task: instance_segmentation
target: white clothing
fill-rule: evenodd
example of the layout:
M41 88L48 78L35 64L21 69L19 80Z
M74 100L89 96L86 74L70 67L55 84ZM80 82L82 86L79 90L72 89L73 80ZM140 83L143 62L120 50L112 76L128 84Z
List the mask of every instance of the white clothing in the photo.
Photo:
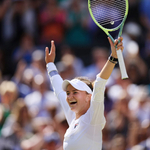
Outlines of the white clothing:
M75 120L75 114L70 108L66 100L66 94L67 93L62 90L62 85L63 81L61 77L58 74L51 77L50 78L54 91L60 102L65 114L69 127L66 132L64 138L63 149L66 150L101 150L102 146L102 130L104 127L106 120L105 122L104 111L104 95L105 85L107 80L101 79L103 78L97 77L96 79L92 96L91 100L91 104L90 107L86 113L79 118L80 119ZM48 73L54 70L58 70L55 67L54 63L48 63L47 65Z

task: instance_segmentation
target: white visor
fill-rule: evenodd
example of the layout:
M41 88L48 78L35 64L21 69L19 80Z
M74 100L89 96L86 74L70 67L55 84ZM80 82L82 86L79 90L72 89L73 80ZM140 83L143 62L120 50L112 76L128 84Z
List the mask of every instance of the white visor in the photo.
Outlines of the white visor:
M70 84L76 89L81 91L85 91L90 94L92 94L92 91L89 86L85 83L77 79L74 79L70 81L68 80L64 80L62 86L62 88L65 92L67 90L67 86Z

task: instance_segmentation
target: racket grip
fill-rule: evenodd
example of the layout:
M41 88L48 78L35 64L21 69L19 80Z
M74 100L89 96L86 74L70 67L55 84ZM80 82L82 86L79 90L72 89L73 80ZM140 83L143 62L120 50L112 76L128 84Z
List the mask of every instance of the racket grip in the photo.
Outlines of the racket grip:
M122 79L127 79L128 77L126 70L126 69L123 56L122 53L122 51L121 50L117 50L117 54L119 63L120 71L121 71L121 75Z

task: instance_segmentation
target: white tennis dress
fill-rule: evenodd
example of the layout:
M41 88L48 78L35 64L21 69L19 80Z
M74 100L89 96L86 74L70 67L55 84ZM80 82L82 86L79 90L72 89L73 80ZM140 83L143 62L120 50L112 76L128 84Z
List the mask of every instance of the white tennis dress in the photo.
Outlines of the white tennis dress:
M104 108L104 95L105 85L107 80L101 79L103 78L97 77L96 79L92 96L91 103L90 107L87 112L78 119L75 119L75 114L70 108L66 100L66 94L67 93L62 90L62 85L63 81L59 74L57 74L49 77L52 84L55 93L60 102L61 105L64 111L69 127L66 132L64 137L63 148L65 150L101 150L102 148L102 129L103 129L105 125ZM51 71L57 70L54 64L55 63L48 63L47 66L48 73L53 72Z

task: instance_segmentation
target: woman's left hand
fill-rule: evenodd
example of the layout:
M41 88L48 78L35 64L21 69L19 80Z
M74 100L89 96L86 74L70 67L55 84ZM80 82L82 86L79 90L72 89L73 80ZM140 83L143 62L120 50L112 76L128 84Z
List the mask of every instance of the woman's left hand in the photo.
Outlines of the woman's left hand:
M108 37L109 42L111 47L111 52L112 50L111 56L115 58L119 58L117 56L117 52L116 51L120 49L121 49L122 52L124 48L123 46L123 44L122 40L123 42L123 37L119 37L118 40L117 38L113 44L112 40ZM117 42L120 41L119 43ZM116 47L117 47L117 48L116 49Z

